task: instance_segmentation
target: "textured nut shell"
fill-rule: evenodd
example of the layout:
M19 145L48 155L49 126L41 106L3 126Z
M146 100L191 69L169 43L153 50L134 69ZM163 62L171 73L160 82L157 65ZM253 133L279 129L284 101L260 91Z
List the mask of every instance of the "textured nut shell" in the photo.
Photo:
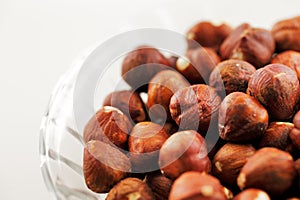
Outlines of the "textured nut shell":
M232 187L236 185L236 181L241 169L245 163L246 163L248 158L255 154L255 149L253 146L249 145L239 144L227 143L219 150L213 159L212 164L212 174L216 177L224 184L228 186Z
M172 97L170 103L170 108L171 116L181 129L185 129L186 130L190 129L195 130L199 130L201 134L205 134L205 133L209 127L211 121L216 120L217 114L221 101L221 99L216 92L215 89L206 85L200 84L184 88L176 92Z
M214 51L209 48L204 48L200 47L200 48L188 50L186 54L187 60L183 58L179 58L176 63L176 70L178 71L185 76L185 77L191 84L208 83L210 74L216 65L220 62L220 58L219 57Z
M130 119L134 122L140 122L145 120L147 116L146 117L145 107L143 102L141 98L137 92L135 92L127 90L123 90L123 91L112 92L104 99L103 106L112 106L117 108L121 111Z
M266 131L260 140L258 144L259 149L260 148L267 147L273 147L292 153L293 149L293 145L291 140L290 137L290 133L294 126L292 123L284 122L273 122L271 123L270 123Z
M139 179L135 178L126 178L119 183L114 187L111 189L106 198L106 200L153 200L154 196L151 190L147 185L147 184Z
M257 151L253 156L249 158L247 162L243 167L238 177L238 181L237 182L240 189L251 188L256 188L261 189L265 191L269 194L273 196L280 195L286 191L292 186L296 173L292 156L288 153L278 149L271 147L266 147Z
M151 173L146 176L146 182L151 189L155 197L155 200L164 200L168 199L168 198L173 182L171 179L169 179L163 175L159 172L154 172L156 173Z
M269 62L273 53L275 49L275 43L271 33L267 30L258 28L252 28L249 24L245 23L236 28L229 36L225 39L220 48L220 53L223 60L228 59L237 59L244 60L252 64L257 68L261 67Z
M152 77L160 71L168 68L169 64L168 59L163 56L158 50L152 47L148 46L141 46L127 54L123 61L122 66L122 77L134 90L138 89L143 86L141 90L147 90L147 86L145 84L149 82Z
M88 188L95 192L100 193L108 192L114 185L127 176L127 172L130 172L131 166L129 159L121 152L117 149L107 144L100 141L92 140L87 143L84 149L83 168L85 181Z
M165 110L159 109L152 109L151 112L151 117L159 118L164 117L166 112L167 118L169 121L172 120L169 109L169 106L170 100L173 94L180 89L186 87L190 86L190 85L186 79L179 73L175 71L169 70L164 70L155 75L150 81L148 87L148 99L147 103L148 111L153 106L157 104L160 104L164 109Z
M231 27L226 24L222 24L217 26L213 24L210 22L203 21L196 24L186 33L186 36L188 44L188 48L190 49L199 47L200 45L205 47L209 47L215 50L216 51L218 51L221 44L226 37L231 33L232 29Z
M280 21L275 24L274 25L272 29L272 33L276 42L276 47L279 51L286 50L293 50L300 51L300 36L299 38L300 32L300 16L298 16L293 18L287 19Z
M281 120L285 120L291 118L295 111L297 104L299 100L299 93L300 89L299 85L299 81L295 72L295 71L284 65L280 64L270 64L258 70L257 70L249 81L248 86L247 93L254 97L262 103L266 108L271 116L276 119Z
M260 138L265 131L268 125L268 114L266 109L254 98L244 93L240 92L234 92L225 97L225 98L221 104L219 111L219 133L221 138L228 141L235 142L248 142Z
M190 130L188 131L184 131L178 132L169 137L163 145L160 151L159 156L159 164L160 168L164 175L172 179L177 178L181 174L187 171L209 172L211 168L211 164L209 159L207 156L207 151L205 142L203 137L195 131Z
M290 133L290 138L293 144L299 149L300 149L300 129L296 128L293 128Z
M227 95L233 92L239 91L242 92L246 92L248 86L248 82L251 76L255 71L256 70L254 66L247 62L239 60L232 59L221 62L214 69L210 75L209 84L210 86L215 88L217 92L221 93L225 91Z
M233 200L270 200L270 198L268 194L262 190L258 189L247 189L243 191L236 196Z
M89 121L85 127L83 137L85 142L93 140L98 140L103 141L107 143L112 143L119 147L124 148L127 146L128 133L132 130L132 126L129 120L126 115L125 115L119 110L113 107L105 106L98 111Z
M187 172L183 174L182 174L174 183L171 189L169 200L188 200L186 199L193 200L225 200L227 199L224 193L223 188L218 179L214 178L214 177L204 173L194 172Z
M159 151L164 142L168 139L169 135L165 129L161 126L157 124L150 122L140 122L134 126L130 135L128 142L130 154L131 161L133 164L134 169L139 171L144 169L145 170L150 167L158 169L158 157Z
M289 67L295 71L299 80L300 80L300 52L293 51L291 50L287 50L289 51L285 51L276 55L271 61L272 64L277 63L283 64Z

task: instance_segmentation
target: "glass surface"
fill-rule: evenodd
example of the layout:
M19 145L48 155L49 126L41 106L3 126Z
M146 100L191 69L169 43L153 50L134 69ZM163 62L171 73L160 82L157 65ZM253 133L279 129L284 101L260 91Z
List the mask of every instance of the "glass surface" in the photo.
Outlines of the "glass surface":
M269 28L278 20L299 15L300 5L299 1L257 1L199 1L190 1L170 1L147 3L129 15L121 20L121 24L117 28L116 33L124 32L120 36L116 36L100 44L96 44L81 57L76 60L74 65L61 77L53 91L40 127L40 144L41 168L47 188L55 199L87 200L105 199L105 195L93 193L86 187L82 172L83 149L84 145L82 134L84 125L101 105L105 95L116 89L124 89L128 86L120 81L120 64L125 53L137 46L147 43L158 48L166 53L172 53L178 55L183 55L186 47L183 34L193 25L200 20L208 20L214 22L225 22L234 27L243 22L248 22L255 27ZM174 37L169 40L162 42L155 34ZM176 45L171 42L178 37ZM159 29L138 29L140 28L161 28ZM116 45L121 48L116 52ZM147 38L147 34L155 36ZM87 87L81 87L87 82ZM86 88L91 88L91 91L86 91Z

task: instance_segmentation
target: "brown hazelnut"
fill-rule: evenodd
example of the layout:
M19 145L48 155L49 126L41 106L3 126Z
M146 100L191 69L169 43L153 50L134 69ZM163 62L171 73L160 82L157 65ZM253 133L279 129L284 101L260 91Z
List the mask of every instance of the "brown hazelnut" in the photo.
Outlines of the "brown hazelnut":
M291 118L294 113L299 99L300 93L299 81L295 72L295 71L284 65L280 64L269 64L255 72L249 81L248 86L247 93L259 100L262 104L268 111L270 115L275 119L281 120L285 120Z
M165 70L156 74L150 81L148 87L148 96L147 107L149 110L149 114L151 118L151 121L158 122L162 121L165 122L166 120L171 121L172 119L170 114L169 107L170 100L173 94L180 89L186 87L190 86L187 80L179 73L175 71L169 70Z
M103 108L99 109L95 115L89 121L85 127L83 135L84 141L87 142L91 140L98 140L113 144L121 148L125 148L127 145L128 133L132 130L132 126L127 116L122 113L119 109L109 106L104 106Z
M300 129L296 128L293 128L290 133L290 135L289 135L292 142L299 150L300 148Z
M268 194L262 190L258 189L250 188L252 189L247 189L238 194L233 200L271 200Z
M159 172L153 172L155 173L151 173L146 176L146 182L151 189L155 197L155 200L164 200L168 199L168 198L173 182L172 180L166 177Z
M131 161L133 166L133 172L146 172L155 170L159 169L158 164L158 159L159 151L164 142L168 139L169 135L163 127L157 124L150 122L140 122L134 126L130 134L128 142L130 154Z
M253 146L249 145L239 144L227 143L219 150L215 156L212 161L212 174L216 177L224 184L227 186L231 187L231 188L236 186L236 181L241 169L245 163L246 163L248 158L255 154L255 149Z
M292 142L290 138L290 133L294 126L292 123L284 122L273 122L271 123L270 123L265 133L262 137L258 143L258 148L269 147L274 147L288 152L293 153L293 146Z
M211 165L209 158L207 156L207 152L206 145L204 139L200 134L195 131L190 130L188 131L184 131L178 132L172 135L167 139L163 145L160 150L159 157L159 165L161 170L163 174L172 179L177 178L181 174L187 171L191 171L208 172L210 171Z
M221 138L227 141L236 142L248 142L252 141L261 137L265 131L268 125L268 114L266 109L254 98L244 93L240 92L233 92L224 98L219 110L219 133Z
M239 60L232 59L221 62L214 69L210 75L209 84L210 86L215 88L218 93L221 94L225 91L226 95L230 94L230 93L239 91L242 92L246 92L248 86L248 82L251 76L256 70L254 66L249 63L245 61Z
M131 172L131 165L128 157L120 151L110 145L100 141L92 140L87 143L84 149L83 168L85 181L88 188L95 192L100 193L104 193L109 191L114 185L127 176L127 172Z
M265 191L272 196L281 195L291 187L293 183L296 173L292 156L288 153L278 149L271 147L266 147L259 150L251 157L248 160L241 170L237 182L240 189L252 188L256 188L261 189Z
M146 183L136 178L126 178L119 183L114 187L111 189L106 198L106 200L151 200L155 199L153 194L151 190Z
M294 127L300 129L300 109L295 115L293 119L293 121Z
M176 63L176 70L178 71L185 76L185 77L190 83L191 84L208 83L210 74L214 68L220 61L220 59L218 55L212 50L208 48L204 48L200 47L198 48L189 50L186 54L186 58L178 58L178 59Z
M204 136L211 123L212 125L216 121L217 114L221 101L221 99L216 92L214 88L203 84L199 84L184 88L176 92L172 97L170 103L170 112L172 117L181 129L188 130L188 129L197 130Z
M147 89L147 85L150 80L154 75L160 71L168 68L169 64L168 59L163 55L156 49L152 47L148 46L141 46L127 54L123 61L122 66L122 76L125 81L135 90L146 91Z
M223 60L228 59L237 59L246 61L252 64L257 68L262 67L270 61L272 56L275 49L275 43L271 33L267 30L259 28L252 28L248 23L244 23L231 32L231 34L225 39L220 48L220 53Z
M186 199L193 200L225 200L227 199L224 193L223 188L218 179L214 178L214 177L204 173L194 172L196 171L190 171L192 172L187 172L183 174L178 178L175 181L171 189L169 200L188 200Z
M121 110L128 118L134 122L138 122L145 121L146 117L145 107L143 102L141 98L137 92L135 92L127 90L122 90L124 91L118 91L110 93L104 100L103 105L104 106L110 106L115 107Z
M300 52L293 51L291 50L287 50L289 51L285 51L276 55L271 61L272 64L277 63L283 64L289 67L295 71L297 75L299 81L300 79Z
M299 39L300 31L300 16L299 16L292 18L283 20L276 23L274 25L271 31L273 35L276 42L276 47L279 51L286 50L293 50L300 51L300 37Z
M205 47L209 47L215 50L216 51L218 51L221 44L226 37L231 33L232 29L231 27L226 24L215 25L210 22L204 21L196 24L187 32L186 36L188 44L188 48L190 49L199 47L201 45Z

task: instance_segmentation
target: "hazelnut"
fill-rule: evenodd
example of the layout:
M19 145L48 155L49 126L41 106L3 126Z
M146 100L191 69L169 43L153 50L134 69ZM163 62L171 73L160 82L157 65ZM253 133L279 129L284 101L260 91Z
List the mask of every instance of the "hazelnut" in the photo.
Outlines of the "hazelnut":
M294 127L300 129L300 109L295 115L293 119L293 121Z
M198 48L189 50L186 54L186 58L178 58L177 62L176 63L176 70L178 71L185 76L185 77L190 83L191 84L208 83L209 78L210 74L214 68L220 61L220 59L218 55L212 50L208 48L204 48L200 47Z
M300 37L299 39L300 31L300 16L298 16L293 18L282 20L274 24L274 25L271 32L276 42L276 47L279 51L286 50L291 50L300 51Z
M156 49L152 47L148 46L141 46L127 54L123 61L122 66L122 76L125 81L135 90L143 91L147 90L147 85L150 80L154 75L160 71L168 68L169 64L168 59L163 55Z
M190 49L199 47L201 45L205 47L209 47L215 50L216 51L218 51L221 44L226 37L231 33L232 29L231 27L226 24L215 25L209 22L205 21L196 24L187 32L186 36L188 44L188 48Z
M143 102L141 98L137 92L135 92L127 90L122 90L124 91L118 91L110 93L105 99L103 103L103 106L111 106L115 107L119 109L130 119L134 122L138 122L145 121L147 116L146 117L145 107Z
M159 172L153 172L155 173L151 173L146 176L146 182L151 189L155 197L155 200L164 200L168 199L168 198L173 182L172 180L166 177Z
M299 150L300 148L300 129L296 128L293 128L290 133L290 135L289 135L292 142Z
M288 153L278 149L271 147L266 147L259 150L251 157L248 160L241 170L237 180L238 185L241 189L252 188L256 188L261 189L265 191L272 196L281 195L291 187L296 174L293 160L292 156Z
M227 141L236 142L249 142L259 138L263 135L268 125L268 114L266 109L254 98L244 93L240 92L233 92L225 97L220 107L219 112L219 133L221 138Z
M265 133L262 137L258 143L258 148L269 147L274 147L288 152L293 153L293 146L292 142L290 138L290 133L294 126L292 123L284 122L273 122L271 123L270 123Z
M188 200L186 199L195 200L225 200L227 199L224 193L223 188L218 179L214 178L214 177L204 173L194 172L196 171L190 171L192 172L187 172L181 175L180 177L176 179L171 189L169 200Z
M275 49L275 43L271 33L267 30L259 28L252 28L249 24L245 23L239 26L234 30L233 30L229 36L225 39L220 48L220 54L223 60L228 59L237 59L246 61L252 64L257 68L262 67L270 61L272 56Z
M95 192L100 193L104 193L109 191L114 185L127 176L127 172L131 172L131 165L128 157L120 151L110 145L100 141L92 140L87 143L84 149L83 168L85 181L88 188Z
M170 112L172 117L181 129L187 130L190 129L195 130L199 130L201 134L205 134L211 123L212 125L216 121L217 114L221 101L221 99L216 92L214 88L203 84L199 84L184 88L176 92L172 97L170 101Z
M212 161L212 174L216 177L224 184L230 187L235 187L236 185L236 181L241 169L245 163L246 163L248 158L255 154L255 148L250 145L243 144L239 144L227 143L220 149L214 157Z
M151 120L156 122L163 121L163 122L167 119L168 121L172 120L169 110L169 106L170 100L173 94L177 91L182 88L187 87L190 85L183 76L179 73L175 71L169 70L164 70L155 75L150 81L148 87L148 97L147 106L149 110L150 114ZM156 106L158 105L162 106L160 107Z
M209 82L210 86L215 88L218 93L221 94L225 91L226 95L230 94L230 93L239 91L242 92L246 92L246 90L248 86L248 82L251 76L256 70L254 66L249 63L245 61L239 60L231 59L222 62L217 65L214 69L210 75Z
M126 178L119 183L114 187L111 189L106 198L106 200L153 200L154 196L151 190L146 183L136 178Z
M132 126L127 116L122 113L119 109L109 106L104 106L103 108L99 109L95 115L89 121L85 127L83 135L84 141L87 142L91 140L98 140L113 144L121 148L125 148L127 145L128 133L132 130Z
M300 93L299 81L295 72L295 71L284 65L280 64L269 64L255 72L249 81L248 86L247 93L259 100L262 105L267 109L269 113L274 119L283 120L290 119L293 115L295 110L299 99Z
M268 194L262 190L258 189L250 188L252 189L247 189L238 194L233 200L271 200Z
M272 64L277 63L283 64L289 67L295 71L297 75L299 81L300 79L300 52L293 51L291 50L287 50L289 51L285 51L276 55L271 61Z
M159 157L159 165L161 170L163 174L172 179L176 178L181 174L187 171L191 171L208 172L210 171L211 165L209 158L207 156L207 151L205 142L203 137L197 132L192 130L184 131L175 133L168 138L163 145L160 150Z
M131 161L133 166L133 172L144 172L151 171L159 169L158 164L158 157L159 151L164 142L168 139L169 135L163 127L157 124L150 122L140 122L134 126L130 134L128 142L130 154Z

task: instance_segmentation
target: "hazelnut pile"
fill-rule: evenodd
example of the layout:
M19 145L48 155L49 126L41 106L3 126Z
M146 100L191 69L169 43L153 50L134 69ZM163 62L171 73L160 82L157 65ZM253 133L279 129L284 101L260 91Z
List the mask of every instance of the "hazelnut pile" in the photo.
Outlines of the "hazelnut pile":
M85 142L83 168L86 185L91 191L98 193L107 193L107 200L198 200L206 199L221 200L232 199L237 200L300 199L300 24L300 16L276 22L270 30L254 27L245 23L233 29L226 24L217 26L209 22L201 22L193 26L186 35L188 49L184 57L166 56L156 48L149 46L140 46L128 54L122 62L122 77L132 90L114 91L105 98L103 105L87 123L84 130L83 137ZM141 98L141 94L147 94L147 98Z

